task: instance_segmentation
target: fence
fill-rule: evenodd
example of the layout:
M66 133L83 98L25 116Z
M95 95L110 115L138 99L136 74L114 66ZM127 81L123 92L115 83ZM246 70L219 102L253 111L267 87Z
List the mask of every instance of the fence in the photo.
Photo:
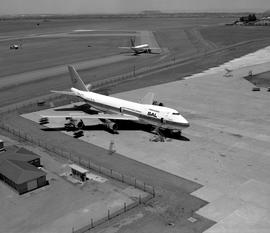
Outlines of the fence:
M123 205L123 207L117 210L114 210L111 214L111 210L110 212L109 208L105 214L107 216L95 221L93 218L90 218L89 220L89 224L85 226L78 229L76 229L76 226L73 227L72 232L77 233L83 233L88 231L96 227L97 226L102 224L128 211L138 206L143 203L145 203L153 198L151 197L153 196L149 195L143 198L142 198L139 196L137 201L134 202L127 205L125 202Z
M54 154L62 157L90 170L92 170L98 173L132 186L143 191L149 194L142 198L141 196L137 197L137 201L129 204L124 203L123 207L119 209L112 212L108 209L107 216L101 219L95 220L93 218L89 218L90 220L89 224L81 228L75 230L74 226L71 232L78 233L83 233L119 215L124 213L129 210L143 203L145 203L154 197L155 197L155 191L154 187L142 181L130 176L123 174L112 169L107 168L97 164L88 159L72 154L54 146L52 146L18 129L11 127L2 120L0 122L0 127L10 133L24 140L37 145Z
M0 128L1 128L24 140L37 145L45 149L46 150L71 161L81 166L119 181L135 187L149 193L153 196L155 196L155 191L154 187L143 182L133 177L125 175L113 170L113 169L106 168L93 162L92 161L70 153L58 148L54 146L48 145L47 143L43 142L40 140L31 136L31 135L24 132L18 129L13 128L9 126L2 121L0 124Z

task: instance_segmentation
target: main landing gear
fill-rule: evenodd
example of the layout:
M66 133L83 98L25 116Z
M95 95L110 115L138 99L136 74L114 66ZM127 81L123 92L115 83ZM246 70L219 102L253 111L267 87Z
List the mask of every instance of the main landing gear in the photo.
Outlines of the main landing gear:
M67 123L66 122L64 126L67 131L74 131L73 136L75 138L81 137L85 135L84 134L83 130L85 126L84 122L81 119L78 121L72 118L67 118L68 122Z
M174 138L181 138L181 131L179 130L163 129L159 127L155 127L152 131L153 134L156 134L151 138L148 140L155 142L163 142L168 141L168 137L169 139Z

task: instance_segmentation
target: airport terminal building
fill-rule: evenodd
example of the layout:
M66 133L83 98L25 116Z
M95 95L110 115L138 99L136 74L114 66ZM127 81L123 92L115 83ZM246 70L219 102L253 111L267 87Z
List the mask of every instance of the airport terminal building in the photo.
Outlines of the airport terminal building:
M32 190L37 189L44 186L48 184L48 182L46 179L46 173L38 168L40 165L40 157L37 155L23 148L20 149L14 152L13 150L4 152L0 154L0 180L4 182L17 191L20 195L28 192Z

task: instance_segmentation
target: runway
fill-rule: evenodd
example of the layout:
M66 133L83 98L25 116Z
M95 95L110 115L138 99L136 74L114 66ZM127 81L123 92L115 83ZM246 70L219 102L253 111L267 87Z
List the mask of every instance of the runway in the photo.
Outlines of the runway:
M137 35L142 43L148 43L156 48L159 48L154 36L153 36L152 32L147 31L129 32L120 32L114 33L114 31L98 31L92 30L82 29L70 32L52 33L43 34L27 35L16 38L11 37L2 39L0 41L11 40L31 39L44 38L49 38L54 39L66 37L80 37L119 36L124 36L129 37ZM11 87L14 85L20 85L32 81L36 81L63 74L67 72L66 64L47 68L40 69L32 71L6 76L0 77L1 81L0 84L0 89ZM76 69L81 70L89 69L110 64L132 59L135 56L127 56L127 54L121 54L117 55L110 56L89 60L72 63ZM132 51L129 52L132 54Z

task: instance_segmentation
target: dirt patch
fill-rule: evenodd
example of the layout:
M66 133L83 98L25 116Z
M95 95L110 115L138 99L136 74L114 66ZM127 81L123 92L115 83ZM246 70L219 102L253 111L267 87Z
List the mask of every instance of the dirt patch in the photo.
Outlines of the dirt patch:
M202 232L207 229L215 223L204 218L196 214L195 210L204 204L199 201L194 199L189 195L184 195L176 190L174 192L162 191L160 189L158 197L141 207L128 213L128 215L120 219L116 219L110 224L103 225L94 230L95 233L101 232L104 233L114 232L121 233L130 233L141 232L145 233L152 232L183 232L187 233L194 232ZM187 219L191 217L195 218L195 222L191 222ZM126 224L117 224L122 222ZM142 217L136 218L137 217L142 215Z
M202 28L200 31L202 35L205 39L210 41L214 43L219 46L226 46L246 41L261 39L269 39L270 42L270 31L268 27L252 27L230 26L225 26L221 25L223 26L213 26Z

